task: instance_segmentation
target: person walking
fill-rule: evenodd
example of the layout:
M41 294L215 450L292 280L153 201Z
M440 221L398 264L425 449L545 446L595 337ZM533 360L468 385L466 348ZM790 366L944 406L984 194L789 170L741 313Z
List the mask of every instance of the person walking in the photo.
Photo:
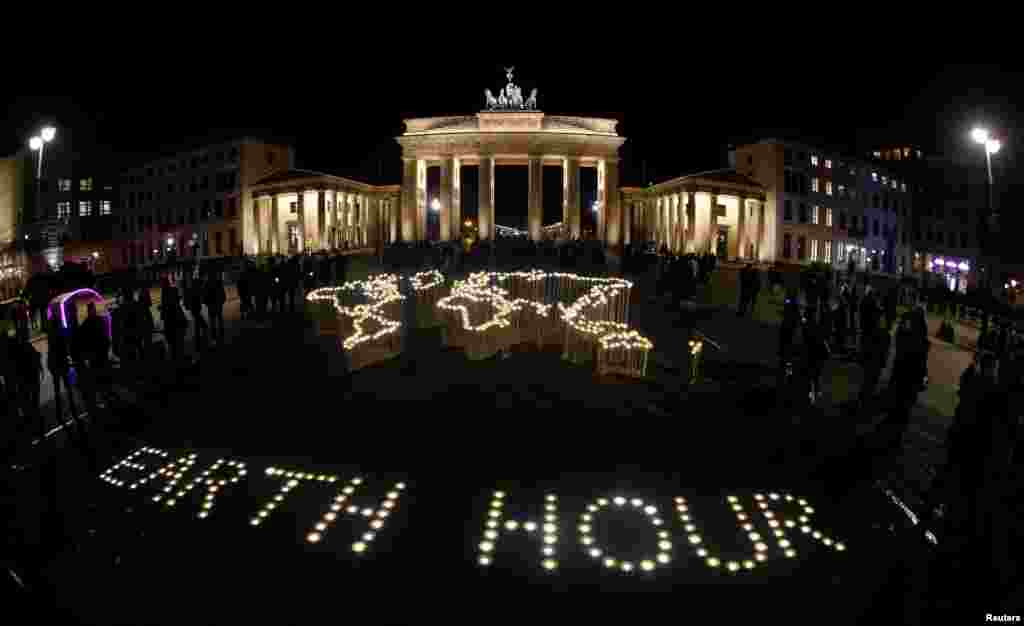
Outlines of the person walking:
M204 286L204 301L207 308L211 338L220 346L224 344L224 318L223 311L226 300L226 291L223 281L221 269L215 268L211 272L209 277Z
M806 374L809 385L809 398L810 404L815 405L821 397L821 379L825 364L830 355L829 346L821 324L813 308L805 317L803 331L804 329L804 337Z

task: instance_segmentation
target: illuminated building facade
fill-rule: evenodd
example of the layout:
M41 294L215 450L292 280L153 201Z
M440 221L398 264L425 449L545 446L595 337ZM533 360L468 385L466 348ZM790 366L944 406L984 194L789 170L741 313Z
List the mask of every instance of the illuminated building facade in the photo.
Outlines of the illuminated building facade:
M26 198L25 187L32 171L22 156L18 155L7 158L0 159L0 303L13 297L24 287L28 271L26 258L17 245L18 226L24 215Z
M250 253L255 247L252 188L259 180L294 167L293 147L274 144L251 138L237 140L208 146L158 159L121 172L121 192L124 208L118 222L117 266L134 266L173 258L218 257L240 254L244 250Z
M912 145L877 149L869 154L873 162L881 164L907 180L915 208L907 230L912 250L911 272L933 283L940 283L951 289L962 292L977 283L977 271L984 221L981 217L986 201L986 186L984 162L965 162L949 157L929 155Z
M798 143L767 139L756 143L737 146L729 152L729 162L734 171L759 183L765 189L765 248L758 260L800 264L816 262L828 263L839 269L847 269L851 260L858 269L897 274L910 271L911 245L907 229L912 213L912 196L908 181L881 167L862 159L854 159L832 151Z

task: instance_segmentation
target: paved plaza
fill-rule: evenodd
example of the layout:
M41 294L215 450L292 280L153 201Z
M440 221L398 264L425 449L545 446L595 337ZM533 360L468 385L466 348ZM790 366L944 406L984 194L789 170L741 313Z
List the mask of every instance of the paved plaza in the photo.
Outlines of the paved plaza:
M889 583L909 574L905 561L922 549L884 530L893 520L891 508L883 507L873 481L881 476L910 496L927 489L930 467L941 460L958 375L971 352L934 341L930 359L931 386L914 411L912 436L898 463L878 469L857 455L859 442L873 428L872 416L855 417L843 407L859 391L860 367L851 361L830 362L823 406L798 414L775 410L777 329L767 297L753 319L739 318L720 292L701 295L698 328L724 345L707 353L706 380L686 389L679 364L686 341L677 314L655 297L646 277L636 277L629 323L655 342L648 376L641 381L596 377L591 367L569 364L557 350L514 349L507 357L472 361L460 351L445 349L439 327L411 331L402 356L351 374L333 339L318 336L305 315L278 315L268 322L240 321L235 297L226 306L229 342L180 372L174 383L137 394L135 412L90 427L88 446L96 461L81 460L82 443L58 435L43 446L56 456L46 473L28 463L11 485L27 542L47 543L34 518L32 487L48 476L60 486L69 546L54 554L51 580L63 582L56 606L88 607L102 615L112 589L119 589L118 618L128 621L185 572L217 590L216 563L246 558L255 536L245 523L274 487L246 485L247 497L224 497L213 520L198 520L189 512L172 511L93 479L96 474L141 446L249 461L255 473L269 466L409 482L408 518L397 514L395 531L379 543L380 561L362 560L357 569L364 582L342 573L351 531L345 526L340 557L317 547L309 564L305 520L268 525L259 545L277 562L312 568L277 590L292 594L307 584L315 595L329 592L317 575L341 577L356 589L373 581L423 585L432 562L475 561L474 547L482 531L488 490L506 488L531 513L530 502L556 491L566 503L566 550L579 550L573 524L590 496L620 492L638 493L668 509L672 496L694 493L715 541L730 541L721 529L736 525L709 505L724 494L779 490L808 498L816 505L818 524L860 548L838 556L805 545L798 564L767 564L745 580L772 580L783 596L802 597L808 584L830 583L817 600L823 606L844 599L851 617L910 602ZM649 588L673 589L682 584L744 580L718 576L697 559L684 556L685 537L678 537L677 567ZM565 557L566 575L545 581L557 589L583 583L614 588L636 584L585 572L585 558ZM274 593L272 581L232 569L237 580L226 588ZM520 589L531 578L515 568L493 572L489 580ZM382 269L368 257L351 265L349 279L361 279ZM487 582L452 573L463 587L483 589ZM711 289L727 290L730 269L722 269ZM302 495L312 520L322 503ZM102 572L93 584L81 580L90 567ZM499 561L520 559L529 568L532 557L498 554ZM423 532L436 537L436 545L422 545Z

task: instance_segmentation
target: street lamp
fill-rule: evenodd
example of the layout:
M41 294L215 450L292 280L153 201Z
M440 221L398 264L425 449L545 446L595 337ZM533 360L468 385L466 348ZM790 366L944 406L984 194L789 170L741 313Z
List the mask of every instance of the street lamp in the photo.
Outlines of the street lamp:
M42 175L43 156L45 145L54 139L56 134L56 128L48 126L41 129L40 134L31 138L29 142L30 149L39 152L39 156L37 170L37 178L41 179Z
M435 212L438 212L440 209L440 204L439 200L436 196L432 201L431 205L431 209Z
M991 163L991 157L1001 149L1001 141L992 137L988 129L976 126L972 131L971 135L974 142L984 147L986 159L987 177L987 193L986 197L988 221L988 237L998 229L998 215L993 206L993 193L994 181ZM989 263L989 285L994 279L991 275L996 269ZM991 241L988 241L989 253L992 254Z

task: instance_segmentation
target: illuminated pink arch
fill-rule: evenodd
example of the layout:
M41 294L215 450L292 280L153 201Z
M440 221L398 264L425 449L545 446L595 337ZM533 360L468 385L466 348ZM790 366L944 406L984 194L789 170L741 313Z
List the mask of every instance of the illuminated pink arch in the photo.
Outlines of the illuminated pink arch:
M65 331L69 329L66 306L69 301L76 301L82 299L92 302L98 302L106 306L106 301L99 293L92 289L88 288L82 288L60 294L52 299L47 310L48 315L48 319L52 319L55 307L60 311L61 317L61 328ZM108 337L112 338L112 325L109 312L103 315L107 323Z

